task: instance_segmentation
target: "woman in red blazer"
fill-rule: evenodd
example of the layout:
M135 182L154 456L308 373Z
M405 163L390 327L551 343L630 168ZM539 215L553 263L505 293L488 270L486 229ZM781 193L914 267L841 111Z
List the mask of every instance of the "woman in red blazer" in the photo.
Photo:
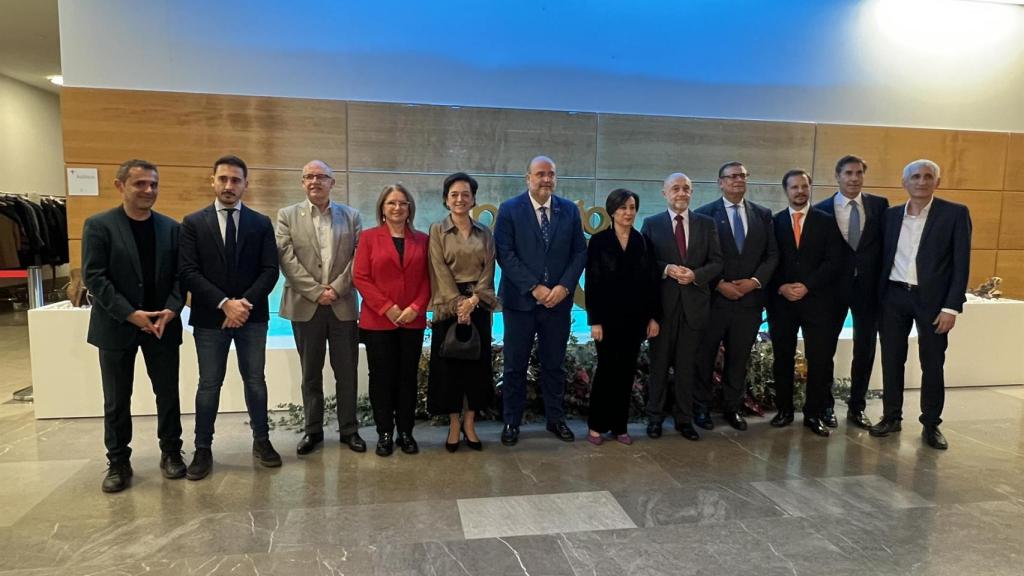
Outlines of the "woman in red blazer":
M361 295L360 334L367 351L370 399L379 437L376 453L381 456L390 456L396 443L406 455L418 453L418 446L412 435L417 398L417 375L426 323L425 315L430 297L430 285L428 269L428 235L412 228L415 212L414 198L402 184L386 186L376 204L376 218L379 225L361 233L355 255L353 278L355 286ZM397 439L393 436L396 419L398 431Z

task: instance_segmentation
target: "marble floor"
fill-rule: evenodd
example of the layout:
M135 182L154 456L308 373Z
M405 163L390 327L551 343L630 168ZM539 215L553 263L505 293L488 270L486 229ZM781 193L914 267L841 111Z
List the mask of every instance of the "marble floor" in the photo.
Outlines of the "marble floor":
M36 421L30 405L5 400L28 379L26 327L0 323L0 357L4 373L0 404L0 575L170 574L607 575L905 575L1021 575L1024 568L1024 387L953 389L948 392L944 429L952 447L944 453L922 446L916 421L909 417L901 434L880 440L842 424L832 439L818 439L798 425L780 431L769 427L766 419L752 418L748 432L735 432L721 422L697 444L672 435L653 442L634 426L635 445L562 443L538 425L525 426L519 446L509 449L498 444L499 426L491 422L480 427L485 450L448 453L442 447L445 429L421 425L416 431L423 453L386 458L355 454L333 442L302 460L295 456L296 433L276 429L271 436L285 458L283 468L268 470L253 464L244 415L230 414L218 419L214 474L200 482L164 480L159 474L154 418L136 418L133 487L111 496L98 489L105 469L100 419ZM581 438L586 424L575 420L569 424ZM881 405L873 400L868 413L876 419ZM907 407L917 406L917 394L908 392ZM362 434L372 445L377 435L368 428ZM184 417L183 427L192 430L192 417Z

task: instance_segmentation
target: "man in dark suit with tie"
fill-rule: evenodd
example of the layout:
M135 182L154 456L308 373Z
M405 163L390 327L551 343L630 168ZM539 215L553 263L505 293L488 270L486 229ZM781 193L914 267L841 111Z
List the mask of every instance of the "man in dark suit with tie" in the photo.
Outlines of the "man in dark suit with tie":
M664 182L662 191L669 209L644 219L641 232L647 239L655 258L657 270L660 276L660 293L663 322L659 334L651 343L652 357L649 383L648 420L647 434L652 438L660 438L666 410L668 371L673 366L675 379L673 413L676 429L687 439L694 441L701 439L693 424L693 392L698 344L709 318L710 282L721 273L722 259L715 223L711 218L693 213L689 210L693 182L684 173L673 173Z
M829 437L830 431L821 418L827 404L828 391L832 381L836 340L831 337L834 330L835 285L843 264L842 239L830 216L810 206L811 178L807 171L796 169L787 172L781 180L790 206L774 215L774 227L779 257L768 291L767 312L774 357L773 372L778 412L771 422L771 426L784 427L794 421L794 369L798 332L802 329L807 367L806 397L803 409L803 425L818 436Z
M697 402L694 419L697 425L709 430L714 427L708 411L711 403L713 369L719 346L724 344L725 352L722 379L724 417L729 425L738 430L746 430L747 424L741 413L746 387L746 366L761 323L764 298L762 289L768 285L777 263L777 251L770 210L744 198L748 173L742 163L733 161L725 164L719 169L718 182L723 197L699 208L695 212L712 218L716 224L723 257L722 274L711 282L715 289L711 296L710 320L698 354L698 374L695 398Z
M933 448L946 449L949 445L939 429L944 401L944 363L949 333L963 309L969 273L972 225L967 207L933 196L940 183L940 168L935 162L922 159L910 163L904 168L902 182L909 196L907 204L889 208L885 213L883 254L879 290L881 313L879 324L883 375L883 419L869 431L874 436L884 436L901 430L905 366L909 345L908 340L911 329L916 326L922 377L920 404L923 441Z
M571 321L572 296L584 268L587 249L578 208L570 201L553 195L556 185L556 166L550 158L539 156L529 162L526 178L528 190L502 203L495 223L494 238L498 263L501 268L499 295L502 302L505 329L502 397L505 425L501 436L502 444L509 446L516 445L526 398L526 372L531 350L536 338L540 369L540 386L544 400L547 429L566 442L574 441L574 432L565 424L563 403L565 375L563 365Z
M195 403L196 407L195 454L186 474L189 480L198 480L206 477L212 469L212 446L214 427L230 346L234 343L253 435L253 454L264 467L281 466L281 458L270 443L267 406L267 387L264 373L266 342L269 317L268 297L278 278L278 261L274 230L269 218L244 206L241 201L248 185L246 164L236 156L224 156L215 162L212 184L216 197L211 205L187 216L183 219L179 258L181 287L191 293L189 324L194 328L199 370L199 380Z
M882 251L882 217L889 204L886 198L861 192L867 167L866 161L856 156L848 155L838 160L835 170L838 192L813 206L833 217L843 239L843 269L836 287L836 302L834 336L837 342L849 310L853 317L853 354L851 368L851 387L846 419L852 424L865 430L873 425L865 413L866 397L876 352L878 312L877 290ZM836 427L838 423L834 414L834 400L830 389L822 421L829 427Z
M182 340L180 314L183 302L177 279L178 222L151 210L158 196L159 176L156 166L143 160L134 159L124 162L118 169L113 185L122 195L122 204L85 220L82 244L82 265L84 282L93 299L87 341L99 349L99 360L104 399L104 438L109 466L102 484L103 492L118 492L128 487L133 473L130 463L132 434L131 409L135 361L138 350L142 349L157 404L157 431L161 452L160 467L165 478L176 479L186 475L182 454L179 391L179 348Z

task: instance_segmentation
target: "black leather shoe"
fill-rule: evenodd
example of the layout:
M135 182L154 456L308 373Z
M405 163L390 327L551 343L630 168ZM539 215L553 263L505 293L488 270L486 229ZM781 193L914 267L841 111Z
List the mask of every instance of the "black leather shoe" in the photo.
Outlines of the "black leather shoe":
M653 439L661 438L663 432L662 427L662 423L658 422L650 422L647 426L646 432L648 436Z
M564 421L559 421L559 422L547 424L546 429L554 434L560 439L566 442L573 442L575 437L574 434Z
M108 463L108 468L101 487L102 491L106 493L112 493L119 492L129 487L133 473L130 463L124 462L122 463Z
M823 413L820 419L822 423L826 426L830 428L838 428L838 422L834 412L834 408L826 408Z
M770 422L770 426L779 428L787 426L794 422L794 412L790 410L779 410L777 414L772 419Z
M869 435L876 437L883 437L887 436L891 433L901 431L901 421L898 419L892 419L883 417L879 422L879 423L869 428Z
M691 423L684 423L676 426L676 430L679 431L682 436L688 440L693 441L699 441L701 437L698 432Z
M253 440L252 451L254 456L262 466L270 468L276 467L280 467L282 463L281 457L272 445L269 439Z
M212 469L212 452L210 448L200 448L196 447L193 458L187 469L186 478L193 481L200 480L208 476Z
M743 431L747 430L747 422L741 414L737 412L725 412L723 415L727 423L733 428L737 430Z
M696 411L694 415L694 424L699 427L705 430L714 430L714 424L710 414L706 411Z
M506 424L501 434L501 443L506 446L513 446L517 444L519 437L519 427Z
M312 453L318 445L322 443L324 438L323 433L317 434L305 434L296 447L297 454L301 456Z
M360 436L358 432L353 432L352 434L346 435L342 435L339 437L341 444L347 445L353 451L359 453L363 453L367 451L367 445L364 439Z
M482 443L479 439L476 441L471 441L463 428L462 432L466 445L471 449L475 451L482 451Z
M847 415L847 421L851 424L859 428L867 430L872 427L872 423L870 420L862 410L848 410Z
M404 454L417 454L419 451L418 444L410 432L400 432L394 443L401 449Z
M948 449L948 443L943 435L937 426L928 426L926 425L923 430L922 433L923 438L927 445L935 449L942 450Z
M820 418L804 417L803 421L803 425L816 435L823 437L830 437L831 431Z
M186 466L182 457L182 452L177 451L171 452L162 452L159 466L164 477L168 479L178 479L183 478L186 474Z
M393 435L389 432L379 433L379 437L375 452L379 456L385 457L389 456L393 453L394 445Z

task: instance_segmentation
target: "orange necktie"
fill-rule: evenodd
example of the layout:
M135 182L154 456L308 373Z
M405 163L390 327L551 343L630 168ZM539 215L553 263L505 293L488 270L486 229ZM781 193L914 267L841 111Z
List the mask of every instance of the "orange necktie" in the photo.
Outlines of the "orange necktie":
M799 248L802 229L801 226L801 220L804 214L800 212L795 212L797 213L793 213L793 226L795 242L797 248Z

